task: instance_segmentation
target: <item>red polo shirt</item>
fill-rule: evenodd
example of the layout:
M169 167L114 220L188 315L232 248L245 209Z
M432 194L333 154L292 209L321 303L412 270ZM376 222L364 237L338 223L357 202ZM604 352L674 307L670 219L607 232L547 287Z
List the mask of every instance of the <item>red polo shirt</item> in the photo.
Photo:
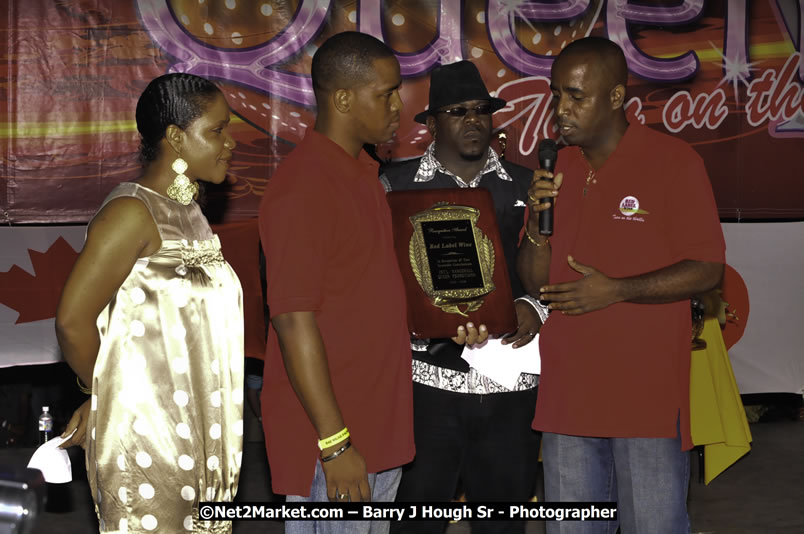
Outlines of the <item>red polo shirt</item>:
M580 279L581 275L567 264L567 255L612 277L626 277L650 272L686 259L724 263L725 245L711 188L702 159L687 143L638 124L631 124L613 154L595 174L595 182L589 184L587 194L583 194L589 167L577 147L569 147L559 152L557 171L564 173L564 181L555 208L555 230L551 242L550 284ZM554 312L541 330L542 375L533 428L568 435L604 437L675 437L677 418L680 412L683 447L692 447L689 435L689 374L691 347L691 316L689 300L665 305L619 303L601 310L573 317Z
M365 458L368 472L378 472L410 462L414 455L412 419L412 376L404 289L393 248L390 213L374 160L362 152L356 160L328 138L310 129L301 143L285 158L268 183L260 208L259 228L266 259L267 301L272 317L288 312L313 311L325 345L334 392L354 444ZM309 495L318 453L318 437L289 382L275 332L271 326L266 351L262 411L274 491L281 494Z

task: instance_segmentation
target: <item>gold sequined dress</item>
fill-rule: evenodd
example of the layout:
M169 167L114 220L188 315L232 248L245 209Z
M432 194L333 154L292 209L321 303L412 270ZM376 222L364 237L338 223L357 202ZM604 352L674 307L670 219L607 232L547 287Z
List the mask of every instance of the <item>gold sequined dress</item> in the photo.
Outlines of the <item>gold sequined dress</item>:
M236 492L242 456L243 414L243 312L241 286L235 273L222 256L220 243L197 204L182 205L136 183L122 183L114 189L103 204L117 197L136 197L149 208L162 238L161 248L151 256L139 259L119 290L98 318L101 345L94 371L86 453L88 476L102 532L141 533L147 532L174 533L184 532L223 533L231 531L231 522L206 523L198 518L199 501L232 501Z

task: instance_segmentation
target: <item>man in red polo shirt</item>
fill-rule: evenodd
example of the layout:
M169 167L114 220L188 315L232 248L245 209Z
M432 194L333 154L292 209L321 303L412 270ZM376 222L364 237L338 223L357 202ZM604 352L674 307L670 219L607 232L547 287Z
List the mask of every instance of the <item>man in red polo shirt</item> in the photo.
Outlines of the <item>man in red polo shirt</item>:
M317 106L316 126L279 166L269 182L260 207L259 228L266 259L267 299L271 316L262 393L262 413L274 492L288 495L288 501L393 501L401 474L399 467L413 459L412 383L404 288L393 248L390 213L378 175L378 164L362 150L364 145L388 141L399 126L401 74L399 65L391 50L376 38L356 32L345 32L329 38L314 54L311 71ZM387 532L388 523L286 521L286 533L336 533ZM461 326L458 341L482 342L487 334Z
M725 247L710 184L702 160L687 143L625 119L624 105L628 71L622 50L604 38L585 38L569 44L553 63L551 85L560 134L570 146L560 151L554 182L534 180L529 191L531 216L527 228L529 239L522 239L518 266L527 291L550 303L551 315L541 330L542 376L533 427L542 431L546 499L553 501L617 501L621 534L690 532L686 503L689 469L689 374L691 343L690 297L715 288L722 277ZM617 525L603 522L551 522L547 533L614 532ZM541 198L555 199L560 187L560 199L555 204L555 232L549 240L538 234L538 215L547 205L538 203ZM553 177L550 173L536 171L536 177Z

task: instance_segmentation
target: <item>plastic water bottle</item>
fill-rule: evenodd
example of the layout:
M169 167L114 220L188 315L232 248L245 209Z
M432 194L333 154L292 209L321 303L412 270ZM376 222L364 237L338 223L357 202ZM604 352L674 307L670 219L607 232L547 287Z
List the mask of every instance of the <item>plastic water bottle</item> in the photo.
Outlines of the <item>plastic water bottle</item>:
M53 420L52 416L49 412L49 406L43 406L41 415L39 417L39 445L43 444L53 437Z

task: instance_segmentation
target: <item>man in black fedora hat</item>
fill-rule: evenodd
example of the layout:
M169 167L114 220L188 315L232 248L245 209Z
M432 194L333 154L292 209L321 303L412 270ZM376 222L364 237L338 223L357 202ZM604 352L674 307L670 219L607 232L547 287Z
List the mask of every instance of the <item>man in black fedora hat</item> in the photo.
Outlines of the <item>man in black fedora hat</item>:
M433 339L428 342L413 341L414 433L417 453L413 462L405 467L397 496L397 502L445 502L454 498L459 482L469 501L528 501L533 494L539 444L538 435L529 429L536 400L537 375L521 373L514 387L506 387L470 367L461 357L463 347L444 339ZM492 114L506 105L505 101L490 95L476 66L467 60L439 67L432 71L428 109L416 115L414 120L426 125L433 139L423 157L386 166L380 178L387 191L398 190L483 187L491 192L512 286L519 328L502 342L518 348L530 343L541 326L539 311L526 296L515 270L519 235L523 225L531 170L501 160L490 146L492 134ZM447 521L411 521L392 524L392 532L444 532ZM524 532L525 522L479 521L472 525L472 533L501 532Z

